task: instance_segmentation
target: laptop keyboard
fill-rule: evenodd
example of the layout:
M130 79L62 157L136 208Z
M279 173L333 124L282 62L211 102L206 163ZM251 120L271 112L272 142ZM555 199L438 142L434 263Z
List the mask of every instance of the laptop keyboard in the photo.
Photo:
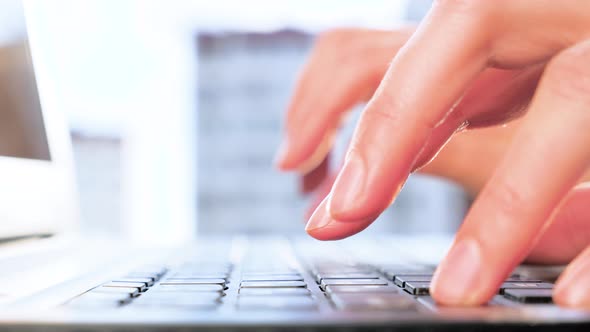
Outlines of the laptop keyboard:
M244 252L238 260L232 259L223 260L209 255L184 258L173 264L151 265L132 269L71 299L64 304L67 308L90 309L153 308L159 309L218 310L228 306L238 311L259 310L277 310L314 311L323 308L340 311L411 311L431 309L437 306L429 295L430 283L435 266L424 264L397 263L393 264L381 264L353 261L348 257L324 257L292 255L287 259L277 250L259 248L259 250ZM497 294L488 305L499 306L512 306L551 303L552 283L518 274L514 274L503 283Z

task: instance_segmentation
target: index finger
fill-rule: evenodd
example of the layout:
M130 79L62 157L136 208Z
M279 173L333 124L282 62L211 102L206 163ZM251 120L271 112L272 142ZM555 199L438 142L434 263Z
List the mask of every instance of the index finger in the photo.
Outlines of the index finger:
M396 56L379 88L365 110L356 129L344 166L334 185L329 205L331 217L339 221L356 221L373 219L389 205L407 178L417 156L435 128L445 119L468 85L486 67L488 54L485 29L478 28L482 25L482 17L434 8L407 44ZM452 126L448 133L437 138L437 142L429 143L442 146L454 132ZM461 117L453 116L457 121L455 128L460 125Z

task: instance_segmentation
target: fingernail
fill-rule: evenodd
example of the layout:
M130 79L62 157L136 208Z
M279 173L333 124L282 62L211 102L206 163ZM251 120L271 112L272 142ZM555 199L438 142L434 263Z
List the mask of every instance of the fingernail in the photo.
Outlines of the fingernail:
M339 240L350 236L362 231L371 224L374 218L365 219L354 222L349 222L343 223L331 217L328 206L329 196L325 198L314 212L309 221L305 229L308 234L316 239L325 241L332 240Z
M289 148L289 142L287 138L285 137L282 141L275 155L273 163L277 168L284 169L286 168L286 164Z
M357 153L351 152L347 157L347 159L340 173L337 178L333 187L330 204L330 214L333 216L339 216L338 220L346 221L350 218L339 218L344 215L358 204L359 197L362 197L364 193L366 170L363 159Z
M306 232L309 232L318 229L322 228L329 224L333 220L328 212L327 203L329 199L329 194L317 207L307 223L305 228Z
M433 294L436 294L437 300L442 300L443 304L454 305L474 305L476 300L477 294L475 290L478 289L479 274L482 266L482 260L480 247L475 239L462 239L453 246L450 251L437 270L432 281Z

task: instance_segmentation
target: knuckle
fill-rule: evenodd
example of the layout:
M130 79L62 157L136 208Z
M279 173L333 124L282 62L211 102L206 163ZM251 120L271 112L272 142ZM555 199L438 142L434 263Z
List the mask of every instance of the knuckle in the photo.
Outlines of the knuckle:
M496 183L492 186L489 186L486 194L486 198L488 201L501 216L507 216L516 217L527 213L527 207L528 207L526 194L510 182L504 182L502 183ZM513 218L502 218L500 220L510 220Z
M432 10L432 15L439 18L442 21L450 22L449 24L454 25L458 35L463 35L467 37L477 38L480 43L486 42L483 46L488 47L489 38L498 33L498 16L502 15L502 9L508 5L504 3L497 5L501 0L492 1L480 0L435 0ZM503 2L508 2L508 0L504 0Z
M354 55L355 42L354 33L351 29L343 28L337 28L321 32L316 38L312 53L319 57L330 57L329 61L332 63L345 63L352 58L356 59Z
M470 15L475 15L479 16L489 11L489 5L490 1L480 0L435 0L433 7L446 13L465 14Z
M316 44L319 45L323 44L328 43L332 40L340 33L338 29L332 29L324 31L323 31L319 33L318 34L316 38Z
M404 103L400 100L391 95L390 91L382 86L375 93L366 109L363 113L363 117L369 118L368 121L385 125L391 126L395 124L399 124L402 120L399 113L394 110L405 108L404 107Z
M336 46L345 42L349 39L348 37L351 33L350 29L342 28L336 28L328 30L319 33L316 38L316 46Z
M382 125L386 125L390 126L400 122L400 118L395 112L391 112L381 107L373 107L364 112L363 117L369 121L373 123L378 123Z
M316 36L313 47L312 53L321 53L334 47L335 43L334 41L339 33L338 31L334 30L326 30L328 31L321 32Z
M586 45L579 47L573 47L562 52L553 58L547 66L545 73L546 82L549 86L550 90L559 96L564 98L577 100L586 104L590 104L590 66L587 65L590 61L590 42L586 42Z
M429 133L439 126L441 119L437 118L435 113L424 112L421 114L410 114L406 111L401 111L411 109L411 105L409 101L397 94L393 94L387 89L381 87L375 94L372 100L364 113L364 117L369 117L371 122L380 124L381 126L393 129L399 129L403 127L408 127L415 128L418 132L425 133Z

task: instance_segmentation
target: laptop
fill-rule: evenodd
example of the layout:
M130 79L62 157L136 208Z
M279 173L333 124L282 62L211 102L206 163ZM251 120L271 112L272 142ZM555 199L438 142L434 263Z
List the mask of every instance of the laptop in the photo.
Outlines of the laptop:
M533 331L590 330L590 313L560 308L551 303L552 286L562 267L519 266L488 304L477 308L439 307L428 294L432 273L451 242L451 238L443 236L362 235L339 242L320 242L307 238L264 236L208 237L174 248L137 247L122 241L81 235L76 232L78 214L71 148L65 119L53 97L51 77L36 68L44 67L29 44L36 36L27 34L24 5L18 0L5 0L0 3L0 24L10 24L13 29L0 29L0 202L0 267L0 329L32 331L98 330L248 330L252 331L295 330L315 331L324 330L484 331L527 330Z

